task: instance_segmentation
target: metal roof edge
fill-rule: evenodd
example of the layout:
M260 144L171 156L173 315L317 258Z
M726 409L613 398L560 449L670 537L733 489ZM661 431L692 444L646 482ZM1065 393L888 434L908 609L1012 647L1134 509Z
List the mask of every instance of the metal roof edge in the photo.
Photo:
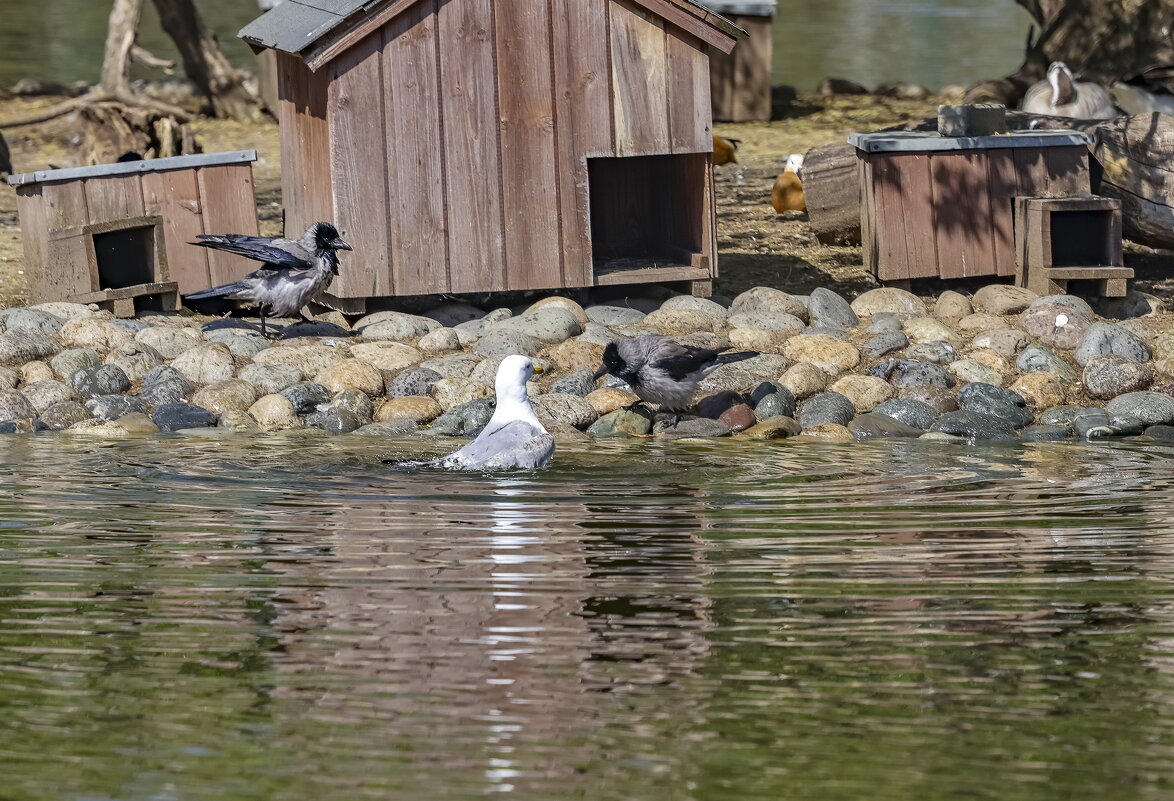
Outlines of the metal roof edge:
M78 167L38 171L8 176L7 183L14 187L40 183L74 179L136 174L197 167L203 167L257 161L257 155L255 149L205 154L200 154Z

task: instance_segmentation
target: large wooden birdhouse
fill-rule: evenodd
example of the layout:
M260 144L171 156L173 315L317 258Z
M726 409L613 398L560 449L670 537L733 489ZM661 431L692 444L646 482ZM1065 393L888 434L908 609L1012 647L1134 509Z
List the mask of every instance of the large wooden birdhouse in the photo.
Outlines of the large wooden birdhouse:
M730 52L742 31L691 0L313 0L285 0L240 31L251 46L276 50L286 231L300 231L315 220L333 220L353 246L331 291L348 309L361 310L365 298L689 280L702 292L716 274L709 61L711 51Z

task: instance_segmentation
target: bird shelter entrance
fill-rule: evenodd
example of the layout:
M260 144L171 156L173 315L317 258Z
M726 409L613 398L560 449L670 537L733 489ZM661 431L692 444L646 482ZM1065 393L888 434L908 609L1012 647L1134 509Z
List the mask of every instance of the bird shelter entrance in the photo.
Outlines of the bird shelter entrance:
M92 272L97 275L97 288L103 290L123 288L153 282L158 272L156 265L156 238L161 235L161 217L145 217L134 219L89 226L85 228Z
M595 283L599 285L627 283L708 279L712 277L706 244L712 235L712 212L707 203L707 188L711 179L709 153L689 153L684 154L587 159L590 207L590 227Z

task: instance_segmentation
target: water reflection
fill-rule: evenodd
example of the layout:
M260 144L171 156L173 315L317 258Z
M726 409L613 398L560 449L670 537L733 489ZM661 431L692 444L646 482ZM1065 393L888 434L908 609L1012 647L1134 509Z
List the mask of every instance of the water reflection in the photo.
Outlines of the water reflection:
M839 446L638 444L564 448L550 472L499 477L397 472L380 461L420 446L323 438L94 444L58 438L0 439L0 749L8 793L17 798L473 798L492 792L527 798L1000 798L1162 797L1174 776L1163 722L1171 711L1171 451L1132 445L973 448L916 441Z

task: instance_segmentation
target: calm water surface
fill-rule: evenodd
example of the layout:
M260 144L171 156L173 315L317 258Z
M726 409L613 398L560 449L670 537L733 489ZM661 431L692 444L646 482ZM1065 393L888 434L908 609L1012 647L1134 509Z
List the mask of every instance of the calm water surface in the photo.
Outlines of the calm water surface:
M853 79L870 85L889 80L911 81L935 88L952 83L967 84L1007 74L1019 65L1030 17L1012 0L778 0L779 13L775 20L774 81L810 90L829 75ZM5 23L0 26L0 85L8 85L27 74L62 81L98 80L109 0L4 0ZM255 0L197 0L198 6L231 58L239 64L251 64L251 54L235 33L258 14ZM147 2L139 40L154 53L175 58L175 50L160 29L153 5ZM136 68L136 76L157 75Z
M846 446L657 444L565 446L545 473L493 477L407 472L380 463L383 457L420 453L421 445L344 438L168 439L112 444L7 436L0 441L0 795L5 800L461 799L712 799L913 800L1168 799L1174 789L1174 526L1174 450L1127 445L984 448L907 441Z

